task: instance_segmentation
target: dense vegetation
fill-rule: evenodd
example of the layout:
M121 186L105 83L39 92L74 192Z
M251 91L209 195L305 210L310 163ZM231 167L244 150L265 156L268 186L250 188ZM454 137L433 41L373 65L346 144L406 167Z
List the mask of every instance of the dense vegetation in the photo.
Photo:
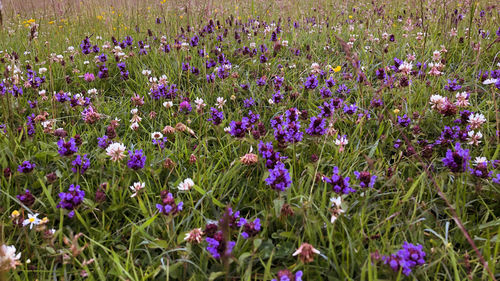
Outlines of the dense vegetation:
M0 212L0 280L149 280L491 280L499 277L500 192L499 153L500 34L499 7L487 2L451 1L326 3L313 1L180 3L161 1L112 6L102 3L64 10L61 1L26 11L6 4L0 43L0 123Z

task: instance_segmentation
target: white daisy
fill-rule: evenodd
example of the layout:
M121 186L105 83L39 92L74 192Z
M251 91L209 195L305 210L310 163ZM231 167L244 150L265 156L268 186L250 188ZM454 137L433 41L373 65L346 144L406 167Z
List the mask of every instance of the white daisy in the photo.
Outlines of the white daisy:
M38 213L34 214L28 214L28 219L25 219L23 222L23 226L25 226L30 225L30 229L32 229L34 225L35 226L41 223L41 220L37 218L39 214Z

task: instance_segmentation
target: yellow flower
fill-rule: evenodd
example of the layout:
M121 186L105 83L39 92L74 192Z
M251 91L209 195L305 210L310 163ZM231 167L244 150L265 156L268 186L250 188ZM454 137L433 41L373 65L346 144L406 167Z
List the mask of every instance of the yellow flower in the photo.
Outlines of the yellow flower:
M352 19L353 18L352 15L347 16L350 18L348 19Z
M48 23L52 25L53 23L54 25L55 21L49 21Z
M102 19L103 21L103 16L99 15L98 14L97 19L101 21Z
M396 109L393 110L394 115L395 114L397 114L401 111L400 110L396 108Z
M335 71L333 72L337 72L341 71L341 66L338 66L333 69Z
M20 214L18 210L14 210L11 214L12 219L13 218L16 218L20 216Z

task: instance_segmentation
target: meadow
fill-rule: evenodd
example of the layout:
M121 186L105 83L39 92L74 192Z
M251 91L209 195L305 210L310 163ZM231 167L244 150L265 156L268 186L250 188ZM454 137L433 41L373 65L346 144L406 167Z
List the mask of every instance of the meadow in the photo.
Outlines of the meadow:
M343 280L494 280L500 279L500 110L500 6L494 1L425 0L417 1L197 1L136 1L4 0L0 37L0 280L274 280L278 281Z

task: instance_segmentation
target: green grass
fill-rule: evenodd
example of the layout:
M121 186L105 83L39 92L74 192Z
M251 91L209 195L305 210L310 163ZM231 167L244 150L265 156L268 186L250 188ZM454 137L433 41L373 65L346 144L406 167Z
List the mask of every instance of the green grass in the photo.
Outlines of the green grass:
M8 65L18 64L23 73L28 62L36 72L41 67L47 68L46 81L40 88L47 91L48 100L42 101L36 89L24 88L23 97L1 96L0 121L6 125L7 133L0 135L0 167L12 169L12 176L0 176L0 241L22 253L20 266L0 276L0 280L80 280L84 271L90 280L272 280L281 269L304 272L303 280L488 280L492 279L453 218L453 212L436 190L440 187L494 275L498 279L500 250L499 185L490 180L479 179L467 173L453 174L440 161L452 145L436 147L430 158L422 158L422 148L416 140L436 140L445 126L453 126L457 116L445 117L429 106L430 95L439 94L455 101L455 94L442 89L449 79L457 78L470 96L468 110L484 114L487 121L480 129L483 137L479 146L465 145L473 158L481 156L491 160L499 159L495 96L500 92L492 85L484 85L476 79L478 71L498 69L498 43L494 43L498 26L498 12L485 0L464 8L459 1L424 3L414 1L379 3L375 6L368 1L358 2L297 1L293 2L227 1L200 3L152 2L132 3L117 1L114 7L96 2L89 6L63 4L61 13L49 5L28 11L7 2L0 38L2 80ZM331 74L337 85L344 84L352 91L343 98L370 113L371 119L357 120L357 114L349 116L338 109L330 120L339 134L332 136L312 137L304 133L304 141L278 149L269 121L293 107L308 111L309 116L316 116L323 101L319 93L323 79L316 90L304 90L303 85L313 62L343 69ZM269 173L262 156L253 167L242 164L239 158L252 150L256 155L259 142L249 135L239 140L224 132L231 120L240 120L248 110L243 107L243 100L252 97L257 102L252 111L259 114L268 132L260 139L270 143L289 159L284 161L293 181L290 188L280 194L265 184ZM262 229L255 238L244 240L237 228L230 233L235 245L232 256L227 263L211 258L205 243L191 244L184 241L185 234L222 217L228 205L248 219L261 218ZM412 77L411 86L382 89L374 73L378 68L393 64L394 56L405 61L408 54L415 54L417 61L431 62L433 51L441 49L445 45L443 76ZM35 124L36 134L29 136L16 130L26 125L26 116L44 112L71 136L79 133L83 141L77 154L88 154L91 166L82 176L71 171L73 157L62 157L58 154L57 137L44 131L40 123ZM127 168L128 157L118 163L113 163L96 142L114 118L120 119L116 140L130 149L142 149L147 158L146 168L136 171ZM426 264L414 268L409 278L370 258L372 254L389 255L400 249L404 241L424 245ZM179 97L170 110L162 106L163 101L149 98L149 81L141 72L150 69L154 78L166 75L170 84L177 84L180 95L190 98L193 111L187 115L178 113ZM140 39L151 47L145 56L138 55L138 49L125 61L130 79L123 81L110 50L103 50L101 46L113 36L120 41L127 35L133 36L135 48ZM345 213L330 224L330 197L338 196L317 175L331 176L334 165L338 166L342 175L351 177L351 183L358 191L343 197ZM247 37L238 26L224 23L231 16L242 21L258 16L261 23L282 20L280 39L290 42L273 56L273 44L261 28L256 36ZM105 117L93 124L86 124L81 118L82 107L71 107L53 100L53 92L86 92L94 88L99 91L92 99L93 106ZM235 75L211 84L206 83L205 57L198 56L197 51L202 45L212 59L218 59L211 51L219 44L232 65ZM108 56L109 78L86 83L81 76L87 72L98 73L93 54L83 55L78 47L86 35ZM225 26L200 39L200 46L188 51L176 50L173 45L182 25L188 39L195 34L186 30L188 24L198 32L212 18ZM79 184L86 194L73 219L66 217L67 211L57 208L59 192L66 191L70 184ZM348 42L352 35L357 35L353 48L372 87L356 82L356 73L335 35ZM168 190L184 203L184 210L172 218L157 213L161 190ZM42 231L14 225L10 215L15 209L26 217L29 212L50 219ZM151 142L151 133L178 123L187 124L194 134L176 131L160 151ZM250 57L234 53L253 42L268 45L268 64L260 64L258 55ZM274 93L271 77L282 76L288 89L283 102L272 106L268 101ZM321 252L311 263L304 263L292 255L302 243L309 243ZM137 131L129 129L134 92L144 97L145 105L138 107L142 120ZM207 121L218 96L226 99L223 124L216 126ZM361 189L352 172L368 170L379 177L373 189ZM15 196L30 188L37 200L28 209ZM26 160L32 160L38 166L29 174L17 173L17 165ZM186 178L192 178L196 185L189 191L179 192L176 187ZM97 202L94 196L102 183L108 183L105 202ZM38 38L29 40L30 28L25 26L31 17L38 25ZM129 186L138 181L145 183L145 189L132 199ZM413 120L411 127L403 128L397 124L397 117L406 114ZM173 50L169 54L159 51L160 39L164 34ZM347 135L349 142L342 153L335 143L337 135ZM181 71L182 62L200 68L200 76ZM199 96L208 105L202 113L196 113L194 101ZM284 204L290 205L294 214L285 218L280 211ZM51 53L64 55L65 65L50 60ZM370 100L382 98L385 104L379 108L370 108ZM455 25L452 19L454 8L465 16ZM255 81L264 75L268 78L267 86L259 87ZM171 170L162 165L168 157L177 164ZM228 28L227 38L221 43L214 38ZM382 39L383 32L394 35L395 43ZM240 83L250 83L249 91L237 90ZM489 38L482 39L478 29L489 30ZM75 46L74 60L69 59L68 46ZM15 51L20 57L15 63L7 55ZM30 109L27 101L36 99L39 107ZM395 149L393 145L397 139L404 140L401 149ZM470 44L481 42L481 52L476 52ZM50 182L45 175L57 173L57 180ZM412 30L403 29L409 17L412 21ZM406 153L410 144L415 148L416 156ZM425 29L427 34L420 41L414 38ZM241 37L241 44L234 40L236 27ZM343 79L343 72L355 74L353 79ZM459 35L451 37L448 32L455 26ZM43 231L54 228L57 232L48 237ZM309 126L309 120L301 120L302 131ZM416 25L422 13L426 16L423 25ZM308 24L305 19L315 17L317 25ZM297 48L302 51L299 57L291 52ZM75 245L71 238L82 232ZM300 29L293 28L293 21L300 22ZM420 134L413 131L416 124L421 128ZM381 7L384 17L373 10ZM481 10L487 10L485 17L478 16ZM192 154L196 156L196 162L189 161ZM313 154L320 160L310 161ZM370 34L381 41L370 40ZM148 117L154 110L156 118Z

